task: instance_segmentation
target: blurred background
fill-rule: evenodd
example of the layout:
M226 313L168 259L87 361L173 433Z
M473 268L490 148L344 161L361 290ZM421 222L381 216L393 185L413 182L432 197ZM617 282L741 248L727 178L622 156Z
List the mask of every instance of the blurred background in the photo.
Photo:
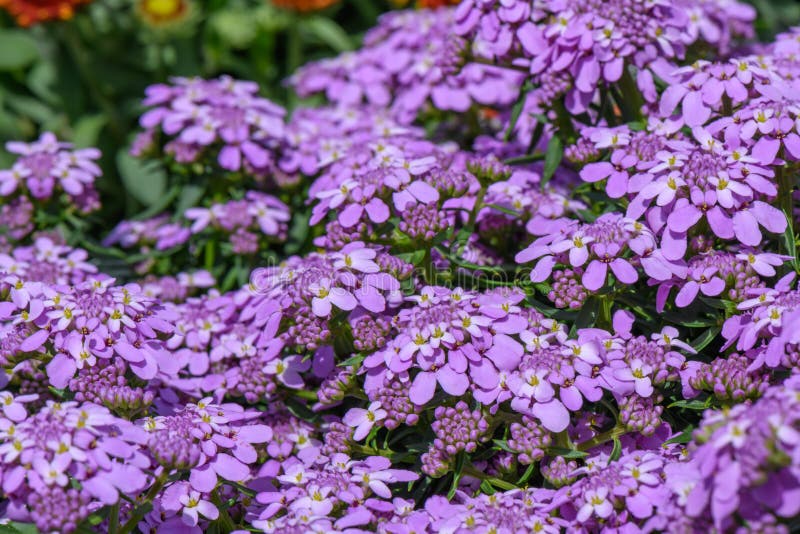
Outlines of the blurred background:
M30 140L47 130L79 147L96 146L102 150L103 178L96 184L104 202L101 212L92 216L105 224L142 213L154 197L143 192L142 183L164 181L161 170L145 167L125 168L132 161L125 156L135 133L145 87L178 76L214 77L223 74L258 82L264 96L290 109L300 104L282 82L299 66L311 60L336 55L358 47L363 36L382 13L392 9L433 8L457 2L450 0L0 0L0 168L9 168L12 157L1 148L7 140ZM800 21L800 3L793 0L752 0L760 14L757 26L762 37L772 35Z

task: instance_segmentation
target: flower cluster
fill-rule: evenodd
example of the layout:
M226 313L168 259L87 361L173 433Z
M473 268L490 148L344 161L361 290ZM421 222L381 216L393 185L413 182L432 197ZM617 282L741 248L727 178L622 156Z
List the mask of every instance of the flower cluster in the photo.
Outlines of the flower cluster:
M41 531L73 531L99 506L117 503L122 495L135 495L147 487L146 468L150 465L137 446L141 437L137 427L128 420L117 418L104 408L88 403L49 401L34 414L27 415L22 403L33 399L22 396L15 398L4 392L5 418L0 417L0 471L3 475L3 493L9 500L7 516L18 521L33 521Z
M148 88L144 105L151 108L141 118L140 123L144 130L134 143L134 154L141 154L153 148L163 138L165 152L181 163L196 162L203 156L215 160L221 168L230 171L246 170L254 175L266 175L274 166L272 151L284 141L284 110L279 106L258 96L258 86L253 83L234 80L228 77L212 80L175 78L172 85L155 85Z
M447 111L465 112L473 106L509 106L517 97L522 79L521 74L492 66L475 64L463 65L463 59L459 58L467 44L454 35L454 11L449 9L391 12L381 17L377 26L365 36L364 45L360 50L310 64L300 69L290 80L298 93L305 96L323 91L330 102L351 106L363 101L375 106L389 109L393 117L405 124L410 123L429 107Z
M528 72L537 89L528 96L528 101L536 109L555 109L554 103L560 101L570 113L577 115L588 110L600 85L618 83L623 92L620 105L637 114L636 105L644 102L636 90L637 85L645 95L655 92L654 75L662 77L669 75L673 60L683 57L688 47L700 39L721 50L726 50L736 33L753 34L749 24L755 16L752 8L740 2L690 1L671 3L624 0L608 2L584 1L549 1L534 5L526 0L468 0L461 3L456 12L456 32L470 41L472 53L478 57L509 64ZM635 83L627 69L630 65L639 69Z
M438 532L789 532L800 517L800 376L800 301L796 178L800 169L800 29L791 30L771 43L743 47L737 38L753 36L753 10L734 0L545 0L463 0L458 7L387 13L359 50L304 66L289 82L299 93L328 103L285 111L261 97L255 84L231 79L179 79L149 88L133 154L160 159L174 182L164 202L114 228L104 241L109 253L84 241L93 254L68 246L80 236L36 231L48 198L64 192L75 204L93 188L95 151L73 151L47 134L33 145L9 144L21 158L1 177L0 306L0 513L48 531L433 533Z
M720 530L729 529L741 519L758 528L766 528L798 513L798 503L790 497L800 483L793 458L797 455L799 423L797 419L797 406L800 383L795 376L780 386L769 388L762 399L751 405L741 404L723 412L707 413L695 435L699 445L691 454L688 462L667 467L667 483L678 496L678 501L688 517L708 521L713 519L713 526Z
M535 282L545 281L551 276L556 265L570 265L573 269L564 270L564 276L575 276L576 271L581 272L581 283L586 290L595 292L606 285L609 272L622 284L634 284L640 277L634 263L640 266L650 276L659 279L665 272L668 276L681 267L675 265L661 254L655 254L656 240L652 231L646 226L630 218L625 217L618 213L607 213L588 224L576 224L572 221L559 227L541 229L549 232L535 241L528 247L516 255L516 261L522 263L538 260L531 273L531 280Z
M153 379L169 365L169 355L164 352L158 333L172 333L173 327L159 302L142 294L141 287L135 284L116 286L112 278L95 276L72 286L50 285L24 275L5 275L0 286L8 292L9 300L2 302L1 317L12 325L18 341L4 349L6 365L44 366L50 383L57 388L65 387L76 373L83 375L102 362L119 361L136 376L145 380ZM89 375L86 380L95 380Z
M76 209L81 213L88 213L100 208L99 197L94 185L95 180L102 174L96 162L100 157L99 150L92 148L73 150L71 144L60 141L51 132L45 132L33 143L11 142L6 144L7 151L18 156L10 169L0 169L0 197L5 197L18 204L18 209L13 212L13 224L11 220L12 213L4 213L2 218L8 220L8 226L24 227L30 224L32 220L31 208L25 208L32 202L38 205L51 201L58 201L63 193L66 206ZM18 241L29 232L23 232L16 235L12 232L11 238Z
M218 233L227 238L231 251L238 255L251 255L262 249L271 241L285 241L289 216L288 207L281 201L273 196L256 191L248 191L243 199L214 204L207 208L197 207L188 209L184 214L182 223L169 221L167 217L159 216L141 221L122 221L105 239L104 244L111 245L118 244L126 248L138 246L141 253L146 253L152 245L159 252L183 245L208 228L209 233Z

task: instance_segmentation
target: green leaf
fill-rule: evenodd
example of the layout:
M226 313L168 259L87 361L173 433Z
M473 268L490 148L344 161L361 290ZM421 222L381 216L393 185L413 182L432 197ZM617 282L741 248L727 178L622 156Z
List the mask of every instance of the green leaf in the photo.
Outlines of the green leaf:
M506 440L502 440L494 439L493 441L496 446L503 450L507 452L515 453L518 452L514 450L509 447Z
M792 256L791 263L795 271L800 271L800 263L797 256L797 250L796 237L793 228L793 220L784 212L787 222L787 228L783 236L784 242L788 255Z
M508 127L504 135L504 141L509 142L513 136L513 132L520 116L527 97L527 93L523 91L520 95L512 108L511 114Z
M397 257L403 260L416 266L422 263L424 259L426 254L426 250L415 250L417 251L396 254Z
M181 215L188 209L195 207L205 192L205 185L191 184L187 184L182 187L176 204L175 211L176 213Z
M713 397L708 397L705 401L695 400L688 401L686 400L682 400L671 403L668 408L676 407L685 409L702 411L710 407Z
M50 62L39 62L33 66L29 72L27 78L27 86L30 91L42 100L51 105L59 105L61 97L53 88L57 81L57 74L55 65Z
M722 328L718 326L714 326L705 331L699 336L690 343L693 348L698 351L701 351L713 341L719 333Z
M622 445L619 437L615 436L613 438L613 446L612 451L609 458L609 464L614 461L616 461L620 458L622 451Z
M487 204L485 207L493 209L514 217L519 217L520 213L514 210L495 204Z
M591 296L584 304L575 320L574 327L575 329L579 329L593 327L596 323L600 306L600 299L595 296Z
M535 471L536 464L535 462L530 464L526 470L521 478L517 481L516 485L519 486L524 485L528 481Z
M561 140L558 136L553 136L548 143L546 151L541 185L543 188L554 174L561 162L563 157L563 145Z
M178 196L182 188L177 184L175 184L155 202L152 204L145 210L136 214L133 218L135 220L145 220L158 214L165 210Z
M483 492L484 493L488 495L493 495L497 492L488 480L483 480L480 485L480 488Z
M546 449L546 453L551 456L561 456L567 459L578 459L587 457L588 453L582 451L570 449L559 447L549 447Z
M337 364L337 366L341 367L358 366L362 363L366 356L360 355L355 355Z
M462 477L465 464L465 455L462 451L461 453L457 455L455 464L454 468L454 472L453 481L450 489L447 495L448 500L451 500L454 496L458 488L459 483Z
M712 298L701 296L700 295L699 300L703 302L712 308L724 310L728 307L725 300L717 298Z
M23 95L15 94L10 94L7 100L8 106L18 113L42 125L47 124L51 124L59 114L41 101L35 98Z
M288 238L286 248L286 254L293 254L299 252L307 240L310 228L309 224L310 214L299 212L292 219L291 225L288 232Z
M6 524L0 524L0 534L39 534L39 529L33 524L12 521Z
M26 32L20 30L4 29L0 31L0 71L9 71L21 69L28 66L39 58L39 51L36 39Z
M694 427L690 425L689 427L680 434L674 437L667 440L663 443L664 446L675 443L683 444L688 443L692 440L692 436Z
M303 28L307 30L325 44L337 52L341 53L352 49L353 44L347 33L335 22L329 18L321 17L312 17L303 21Z
M102 129L106 124L108 120L106 116L102 114L85 116L78 120L74 127L72 141L77 148L83 148L96 146Z
M143 161L129 155L126 150L122 149L117 154L117 167L126 189L136 200L149 207L155 204L164 196L167 179L166 173L162 165L158 162L153 160Z

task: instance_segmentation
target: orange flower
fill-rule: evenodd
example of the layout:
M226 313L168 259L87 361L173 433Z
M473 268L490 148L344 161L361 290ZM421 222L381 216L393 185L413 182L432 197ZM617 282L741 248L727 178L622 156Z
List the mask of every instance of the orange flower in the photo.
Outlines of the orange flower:
M27 27L33 24L44 21L57 19L64 20L70 19L74 13L74 8L82 4L90 2L92 0L0 0L0 7L6 10L15 18L16 22L19 26Z
M420 8L434 9L437 8L452 5L456 5L460 3L460 0L417 0L417 6Z
M338 2L340 0L272 0L272 4L281 8L304 13L316 11L324 9Z
M138 0L136 4L136 10L140 17L152 26L160 27L169 26L183 21L187 19L192 9L189 0Z
M461 0L416 0L414 3L417 8L422 9L434 9L442 7L458 5ZM409 0L390 0L395 7L406 7L411 1Z

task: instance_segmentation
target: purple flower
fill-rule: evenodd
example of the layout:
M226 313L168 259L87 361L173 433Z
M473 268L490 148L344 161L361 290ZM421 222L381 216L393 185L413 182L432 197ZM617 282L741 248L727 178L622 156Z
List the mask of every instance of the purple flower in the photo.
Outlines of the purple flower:
M596 489L588 490L583 494L584 503L580 508L576 519L580 522L586 522L592 515L596 515L601 518L606 518L613 512L613 505L608 501L609 489L605 487L600 487Z
M196 491L192 490L178 499L183 506L182 515L183 522L190 526L197 526L199 519L199 515L213 521L219 517L219 511L216 506L209 501L201 498L201 494Z
M714 267L692 269L689 273L689 279L677 294L675 302L680 307L685 307L691 304L694 300L699 292L707 296L715 296L720 294L725 288L725 282L717 276L717 269Z
M650 376L652 372L652 368L639 359L635 359L627 366L614 370L614 377L623 382L633 382L633 388L640 397L649 397L653 392Z
M356 429L352 439L358 441L364 439L376 423L386 418L387 414L386 410L382 409L380 402L376 401L371 403L367 409L355 408L351 408L343 418L343 422L347 425Z
M348 311L353 309L357 304L357 300L350 292L343 288L339 287L331 287L332 281L326 277L319 280L319 281L308 286L308 291L313 295L312 302L312 307L314 314L320 317L327 317L330 313L333 305L340 309Z

